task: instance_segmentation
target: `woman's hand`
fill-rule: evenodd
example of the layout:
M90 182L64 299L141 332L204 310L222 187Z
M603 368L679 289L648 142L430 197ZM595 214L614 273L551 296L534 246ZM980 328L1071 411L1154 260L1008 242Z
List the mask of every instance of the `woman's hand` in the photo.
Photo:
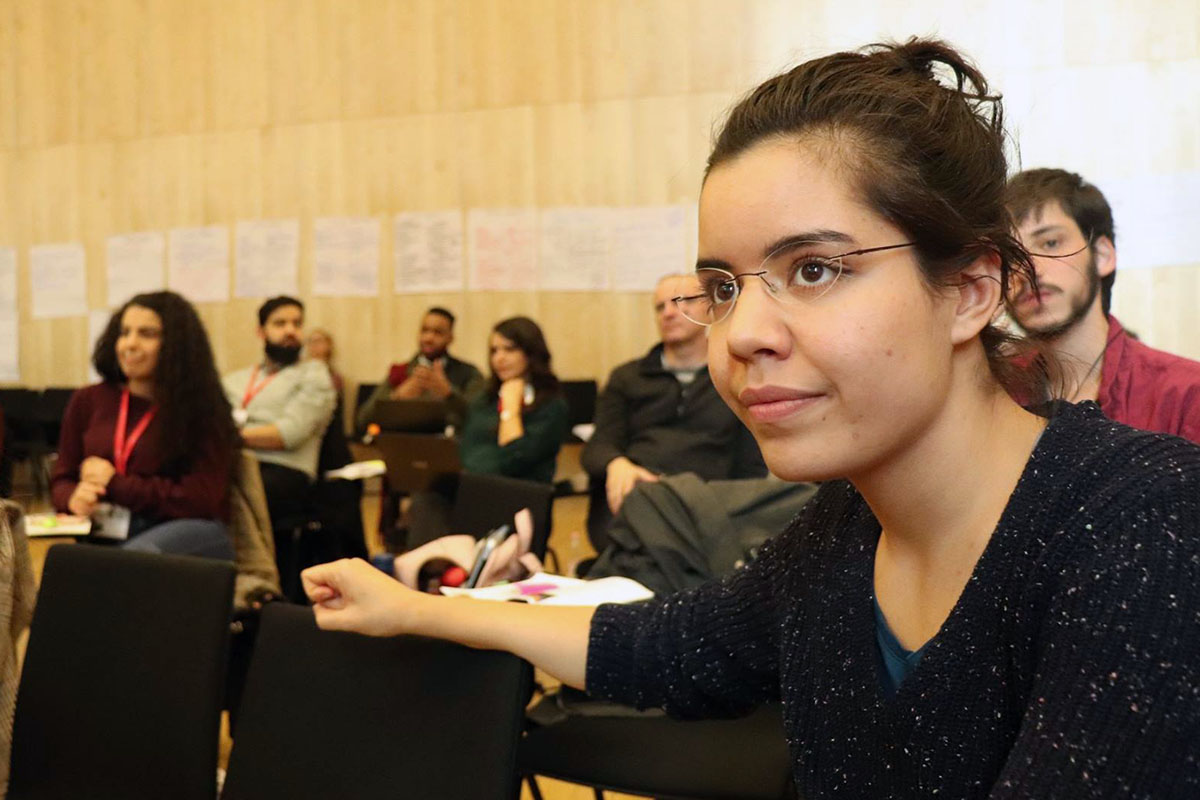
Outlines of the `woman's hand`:
M115 473L115 468L112 463L103 458L95 456L88 456L80 465L80 479L99 487L106 487Z
M392 636L412 631L416 613L423 602L438 602L437 598L411 590L361 559L343 559L305 569L301 574L304 590L313 603L317 625L323 629L352 631L373 636Z
M524 404L525 380L521 376L505 380L499 388L499 396L501 407L506 411L519 415Z
M68 501L68 509L72 514L82 517L90 517L106 490L103 486L99 486L84 480L77 484Z

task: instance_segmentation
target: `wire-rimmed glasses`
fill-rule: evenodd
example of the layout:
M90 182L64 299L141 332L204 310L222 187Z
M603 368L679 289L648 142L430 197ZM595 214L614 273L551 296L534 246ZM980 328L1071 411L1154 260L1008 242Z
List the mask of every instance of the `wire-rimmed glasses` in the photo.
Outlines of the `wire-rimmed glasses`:
M756 276L762 280L769 294L781 303L792 306L801 306L815 301L826 295L838 281L844 270L843 258L913 246L913 241L897 244L861 249L831 256L824 256L801 252L804 243L790 243L769 254L757 271L735 274L720 268L702 267L694 271L700 285L700 293L673 297L673 301L684 317L697 324L707 326L721 322L729 316L741 292L742 280Z

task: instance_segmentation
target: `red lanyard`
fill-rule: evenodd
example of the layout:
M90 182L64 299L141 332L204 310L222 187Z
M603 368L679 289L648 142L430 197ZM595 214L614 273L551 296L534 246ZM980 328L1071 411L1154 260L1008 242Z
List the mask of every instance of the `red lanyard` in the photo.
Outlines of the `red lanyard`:
M156 406L151 406L142 417L127 438L126 433L130 392L127 388L123 390L115 432L113 448L115 472L124 477L129 459L134 448L149 425L156 412Z
M252 371L242 402L242 408L245 409L254 398L279 374L278 371L268 376L260 383L256 385L254 384L259 372L259 367L257 364Z

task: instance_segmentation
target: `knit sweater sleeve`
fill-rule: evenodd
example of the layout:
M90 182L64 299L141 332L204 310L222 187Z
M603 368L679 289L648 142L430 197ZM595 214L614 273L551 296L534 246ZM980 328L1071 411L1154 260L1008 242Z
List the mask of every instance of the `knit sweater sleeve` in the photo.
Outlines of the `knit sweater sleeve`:
M640 708L661 707L673 716L683 718L731 717L741 715L779 694L778 642L779 608L775 595L782 556L778 540L766 543L758 559L727 578L664 599L642 604L600 606L593 619L589 644L586 686L590 694Z
M1123 509L1110 525L1101 522L1060 571L1037 641L1037 665L1020 730L990 797L1114 797L1177 798L1200 796L1200 629L1200 547L1194 532L1200 529L1200 481L1193 466L1191 474L1173 474L1152 488L1112 498L1107 505Z

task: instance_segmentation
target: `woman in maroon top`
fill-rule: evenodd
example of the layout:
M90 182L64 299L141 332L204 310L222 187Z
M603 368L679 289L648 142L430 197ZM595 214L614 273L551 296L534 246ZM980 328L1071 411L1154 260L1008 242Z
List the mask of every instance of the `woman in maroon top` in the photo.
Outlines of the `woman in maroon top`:
M236 434L229 405L222 390L206 332L193 306L176 293L164 291L137 295L116 312L96 344L92 361L103 382L76 391L67 407L62 424L58 458L52 479L52 499L57 510L94 518L109 537L123 538L127 549L206 556L233 560L234 553L226 527L229 516L228 494L234 466Z

